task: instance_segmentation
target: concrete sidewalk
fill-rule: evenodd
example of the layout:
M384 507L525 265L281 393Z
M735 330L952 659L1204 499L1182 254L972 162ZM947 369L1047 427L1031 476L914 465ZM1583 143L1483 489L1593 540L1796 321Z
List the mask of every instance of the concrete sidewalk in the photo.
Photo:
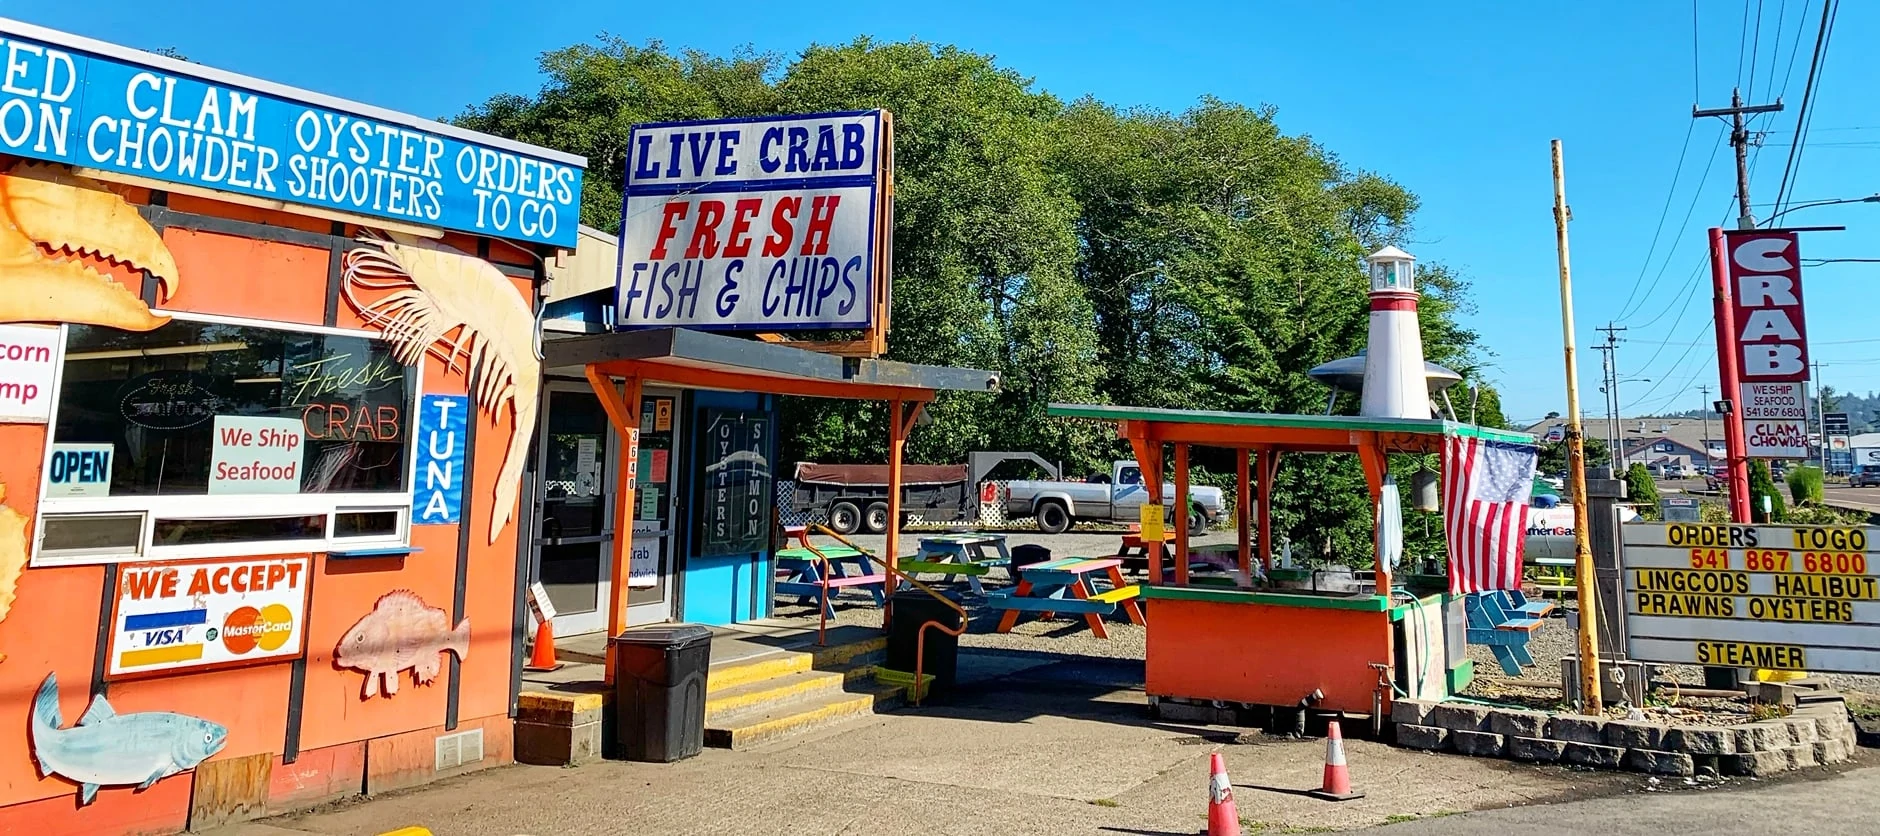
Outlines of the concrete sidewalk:
M1347 747L1355 781L1367 798L1335 805L1297 794L1319 784L1325 744L1150 722L1141 690L1141 663L1007 652L963 653L961 688L948 702L876 717L747 752L707 750L700 757L670 765L611 762L571 769L518 766L469 775L420 789L223 830L224 836L289 836L293 834L376 834L415 824L442 836L677 834L1192 834L1205 827L1208 755L1220 749L1226 756L1241 815L1250 830L1343 829L1463 811L1618 793L1643 786L1641 776L1524 767L1500 761L1413 753L1355 740Z

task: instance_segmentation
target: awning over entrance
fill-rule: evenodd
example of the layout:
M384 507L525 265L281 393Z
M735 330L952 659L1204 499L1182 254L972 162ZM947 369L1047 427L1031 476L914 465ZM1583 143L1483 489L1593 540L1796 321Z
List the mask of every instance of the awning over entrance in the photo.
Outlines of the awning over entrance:
M975 369L921 365L886 360L842 357L790 346L684 329L657 329L571 337L548 341L544 346L545 364L550 374L585 374L590 367L612 377L639 377L648 381L680 383L688 386L804 396L879 400L930 401L936 391L998 392L1000 385L999 373Z
M626 442L622 471L631 474L638 447L643 385L667 382L688 388L813 397L885 401L889 408L888 480L888 516L883 560L891 567L896 566L903 473L902 459L906 440L922 409L942 390L997 393L1001 384L997 373L974 369L920 365L868 358L844 357L776 343L682 329L659 329L578 336L551 340L544 345L544 365L550 374L581 374L588 380L614 428ZM616 527L611 578L626 578L633 534L630 525ZM619 584L609 602L609 635L617 635L626 629L626 585ZM633 480L625 480L614 490L615 519L630 519L637 489ZM611 644L607 660L607 680L613 681L615 661Z

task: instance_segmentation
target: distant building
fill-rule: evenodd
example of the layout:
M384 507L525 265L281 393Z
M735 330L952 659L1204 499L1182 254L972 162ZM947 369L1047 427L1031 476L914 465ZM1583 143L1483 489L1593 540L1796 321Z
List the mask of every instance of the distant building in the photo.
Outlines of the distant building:
M1623 467L1634 463L1666 465L1675 463L1687 471L1709 469L1713 460L1720 461L1725 457L1722 419L1680 418L1630 418L1618 421L1619 450L1615 451L1616 464ZM1586 438L1608 440L1614 437L1608 422L1602 418L1582 418L1582 430ZM1543 438L1550 438L1557 427L1565 428L1565 418L1550 418L1526 427L1526 431Z

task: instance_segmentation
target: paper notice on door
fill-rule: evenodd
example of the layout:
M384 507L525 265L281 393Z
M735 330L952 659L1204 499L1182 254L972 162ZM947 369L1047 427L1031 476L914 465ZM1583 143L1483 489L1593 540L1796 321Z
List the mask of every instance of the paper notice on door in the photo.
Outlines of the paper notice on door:
M640 500L640 506L638 518L642 520L657 520L660 505L661 493L660 488L649 486L644 488L639 492Z
M655 411L654 428L655 432L667 432L671 430L673 402L669 399L660 399L655 402Z
M628 586L632 588L645 588L657 586L659 570L659 556L663 549L665 537L642 540L636 538L631 545Z
M599 442L598 438L584 437L577 439L576 449L575 488L573 493L578 496L594 496L599 494L600 469L599 458Z
M650 472L646 480L653 483L665 483L667 479L670 451L662 449L650 450Z

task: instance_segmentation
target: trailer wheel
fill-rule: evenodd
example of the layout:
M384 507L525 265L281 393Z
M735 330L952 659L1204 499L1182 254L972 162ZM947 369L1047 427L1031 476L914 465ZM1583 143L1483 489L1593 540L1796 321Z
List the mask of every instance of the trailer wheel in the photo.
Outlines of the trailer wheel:
M865 510L862 522L865 532L873 534L880 534L886 531L889 514L888 505L884 502L876 502L869 505Z
M840 534L845 535L853 534L861 527L862 517L860 508L852 501L842 500L831 504L828 512L830 528Z
M1048 500L1039 503L1036 509L1036 522L1041 532L1048 534L1061 534L1071 526L1071 519L1067 508L1060 502L1053 500Z

